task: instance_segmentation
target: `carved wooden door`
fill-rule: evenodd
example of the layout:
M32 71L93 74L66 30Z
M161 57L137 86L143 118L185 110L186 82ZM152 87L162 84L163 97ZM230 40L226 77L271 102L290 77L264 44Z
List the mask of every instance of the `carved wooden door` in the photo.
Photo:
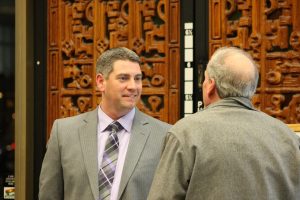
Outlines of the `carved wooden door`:
M72 116L94 109L100 102L100 94L95 85L95 63L99 55L104 51L113 47L124 46L133 50L142 58L143 90L141 101L138 107L144 112L169 123L175 123L179 118L179 56L179 45L180 41L179 26L180 11L179 0L48 0L48 41L47 64L47 123L48 137L53 121L57 118Z
M237 46L251 53L259 65L260 76L259 85L256 94L253 99L254 105L261 110L289 124L300 123L300 24L300 0L209 0L209 51L210 55L218 48L222 46Z

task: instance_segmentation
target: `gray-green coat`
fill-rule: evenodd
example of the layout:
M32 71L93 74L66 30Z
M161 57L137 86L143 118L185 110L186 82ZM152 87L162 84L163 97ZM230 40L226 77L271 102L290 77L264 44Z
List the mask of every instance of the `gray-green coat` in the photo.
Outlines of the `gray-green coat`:
M300 163L299 138L282 122L254 109L251 105L250 101L244 98L227 98L211 105L203 111L181 120L172 127L166 139L163 154L154 178L148 200L174 200L178 199L201 200L280 200L300 199Z

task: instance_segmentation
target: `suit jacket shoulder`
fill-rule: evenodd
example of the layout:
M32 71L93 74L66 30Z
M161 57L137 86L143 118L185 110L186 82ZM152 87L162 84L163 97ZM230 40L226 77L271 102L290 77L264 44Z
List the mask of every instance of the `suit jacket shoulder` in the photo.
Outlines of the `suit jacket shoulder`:
M45 155L41 171L40 180L40 185L39 198L42 200L46 199L50 200L61 199L69 200L74 199L92 199L97 196L97 125L97 109L92 111L72 117L55 120L52 129L50 137L47 144L47 151Z
M97 115L97 110L99 109L94 109L94 110L87 112L74 116L64 118L56 119L54 123L54 124L57 123L60 127L58 128L69 128L73 130L76 128L81 127L83 124L84 126L86 122L91 121L96 121L96 123L98 118Z

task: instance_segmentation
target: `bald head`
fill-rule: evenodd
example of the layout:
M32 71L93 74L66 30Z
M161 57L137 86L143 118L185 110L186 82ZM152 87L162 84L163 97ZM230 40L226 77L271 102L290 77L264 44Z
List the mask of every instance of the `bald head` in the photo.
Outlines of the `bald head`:
M209 62L207 66L207 74L210 78L215 80L216 84L217 91L220 98L233 97L245 97L250 99L255 93L258 80L258 73L256 65L254 61L250 55L244 51L240 49L233 47L224 47L219 49L214 53Z
M246 81L250 81L255 78L255 74L256 66L254 66L252 61L246 56L243 54L235 53L231 53L233 54L228 53L224 59L224 66L228 68L231 72L237 75L241 80Z

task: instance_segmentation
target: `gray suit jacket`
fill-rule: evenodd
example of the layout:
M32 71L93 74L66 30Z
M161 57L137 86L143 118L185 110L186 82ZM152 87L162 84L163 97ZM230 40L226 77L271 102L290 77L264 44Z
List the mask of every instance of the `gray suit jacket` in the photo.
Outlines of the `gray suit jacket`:
M199 200L300 200L300 153L299 149L300 139L282 122L254 109L251 105L250 101L244 98L227 98L211 105L205 110L183 119L175 124L166 138L166 143L161 160L158 166L149 195L149 200L176 200L180 199Z
M40 176L40 181L39 200L59 200L63 199L68 200L87 200L98 199L99 194L98 187L97 140L97 109L74 117L55 120L44 159ZM146 199L160 155L162 143L166 133L170 127L168 124L146 115L136 109L132 127L130 140L122 174L118 197L123 200Z

